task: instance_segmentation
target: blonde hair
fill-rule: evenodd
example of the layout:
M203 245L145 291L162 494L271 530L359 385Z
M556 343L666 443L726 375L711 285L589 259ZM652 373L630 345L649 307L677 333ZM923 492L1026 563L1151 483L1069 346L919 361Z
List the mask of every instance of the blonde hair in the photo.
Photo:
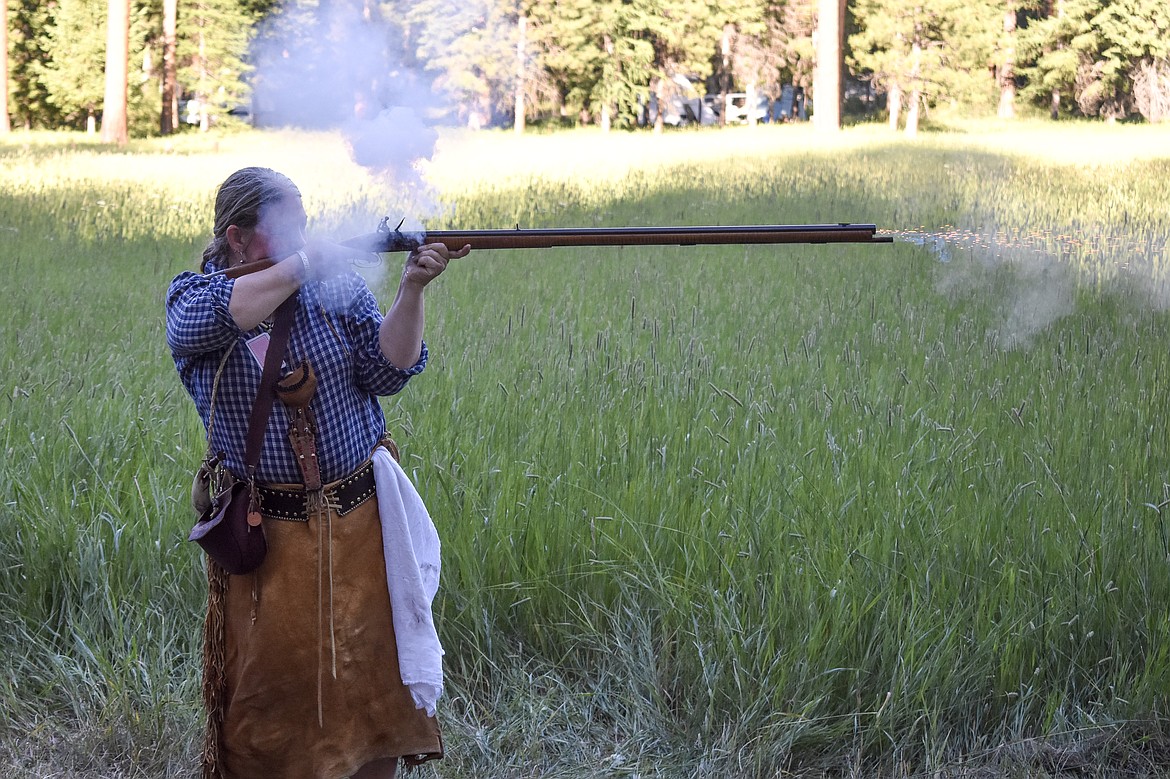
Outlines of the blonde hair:
M258 222L263 208L290 196L300 197L299 190L287 176L269 168L259 167L247 167L232 173L218 188L215 201L215 216L212 239L203 252L201 271L206 272L209 265L226 266L230 249L226 237L228 226L235 225L244 229L254 228Z

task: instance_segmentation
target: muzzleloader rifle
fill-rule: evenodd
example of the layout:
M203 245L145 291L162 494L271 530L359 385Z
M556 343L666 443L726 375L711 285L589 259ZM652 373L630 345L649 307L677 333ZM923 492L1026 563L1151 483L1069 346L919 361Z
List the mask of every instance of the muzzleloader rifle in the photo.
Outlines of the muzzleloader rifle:
M454 251L468 244L475 250L500 249L540 249L581 246L606 246L784 244L870 243L891 243L892 236L879 236L875 225L850 223L795 225L690 226L664 227L568 228L400 231L401 225L390 229L388 219L384 219L375 232L354 237L340 243L366 254L410 251L428 243L440 243ZM269 267L273 262L262 260L216 272L233 278Z

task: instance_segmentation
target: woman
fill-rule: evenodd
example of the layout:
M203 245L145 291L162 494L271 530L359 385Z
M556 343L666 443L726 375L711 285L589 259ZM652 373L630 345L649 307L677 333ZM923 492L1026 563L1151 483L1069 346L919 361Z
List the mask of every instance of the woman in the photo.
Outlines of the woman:
M236 778L333 779L394 777L398 760L411 764L443 755L436 719L418 707L401 679L391 613L377 499L369 459L384 435L384 416L376 396L394 394L425 367L423 290L455 259L467 255L470 246L453 253L441 244L427 244L409 254L394 303L383 318L374 296L349 263L355 251L336 244L305 241L306 216L297 187L283 175L265 168L245 168L231 175L217 190L213 239L204 252L202 274L187 271L172 281L167 298L167 337L177 369L208 430L210 452L223 452L223 467L236 478L244 478L244 440L261 373L260 349L277 306L299 289L294 323L285 357L285 367L309 365L318 385L307 406L321 493L304 486L316 476L302 468L288 436L297 409L276 402L268 420L256 475L269 554L254 573L230 577L209 559L209 597L204 664L204 694L209 724L203 775ZM209 273L262 260L273 261L269 267L234 279Z

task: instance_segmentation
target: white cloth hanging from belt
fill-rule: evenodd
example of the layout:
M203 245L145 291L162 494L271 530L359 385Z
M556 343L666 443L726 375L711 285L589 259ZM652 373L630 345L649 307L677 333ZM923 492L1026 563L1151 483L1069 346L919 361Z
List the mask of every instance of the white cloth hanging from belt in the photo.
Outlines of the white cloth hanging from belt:
M376 484L389 594L401 676L404 684L409 688L416 707L433 716L443 691L442 649L434 623L431 606L439 586L440 566L440 543L436 529L422 500L408 476L384 447L378 447L372 459Z

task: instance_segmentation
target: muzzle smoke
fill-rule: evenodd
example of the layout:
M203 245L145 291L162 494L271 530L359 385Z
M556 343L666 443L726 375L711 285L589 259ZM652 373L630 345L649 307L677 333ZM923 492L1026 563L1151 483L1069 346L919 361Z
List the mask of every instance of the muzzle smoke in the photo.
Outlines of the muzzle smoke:
M1050 231L1000 231L992 227L977 231L951 228L938 232L915 230L897 232L894 240L915 244L930 252L942 266L937 282L940 293L951 295L970 294L983 287L986 271L1007 265L1013 274L1011 286L1001 293L1003 317L998 331L989 335L998 347L1010 349L1030 343L1032 338L1075 310L1077 288L1087 285L1096 289L1117 284L1144 295L1156 310L1170 309L1170 287L1162 270L1164 250L1151 244L1129 241L1119 236L1054 233Z
M403 33L378 15L375 4L330 3L310 8L299 2L288 2L261 30L253 46L253 96L256 121L264 126L289 126L309 129L341 131L348 142L354 161L372 172L391 176L404 187L424 186L416 166L433 155L438 137L434 126L443 109L428 81L408 67L409 57L402 47Z
M403 32L379 16L375 3L323 3L310 7L302 1L289 0L261 31L253 45L253 99L256 122L263 126L339 131L347 142L353 161L384 183L392 183L415 212L405 215L410 229L421 228L419 221L439 211L438 200L420 172L420 165L434 156L438 135L436 125L445 112L428 80L407 65L411 59L402 46ZM380 268L366 268L361 270L372 283ZM367 220L375 214L354 215Z

